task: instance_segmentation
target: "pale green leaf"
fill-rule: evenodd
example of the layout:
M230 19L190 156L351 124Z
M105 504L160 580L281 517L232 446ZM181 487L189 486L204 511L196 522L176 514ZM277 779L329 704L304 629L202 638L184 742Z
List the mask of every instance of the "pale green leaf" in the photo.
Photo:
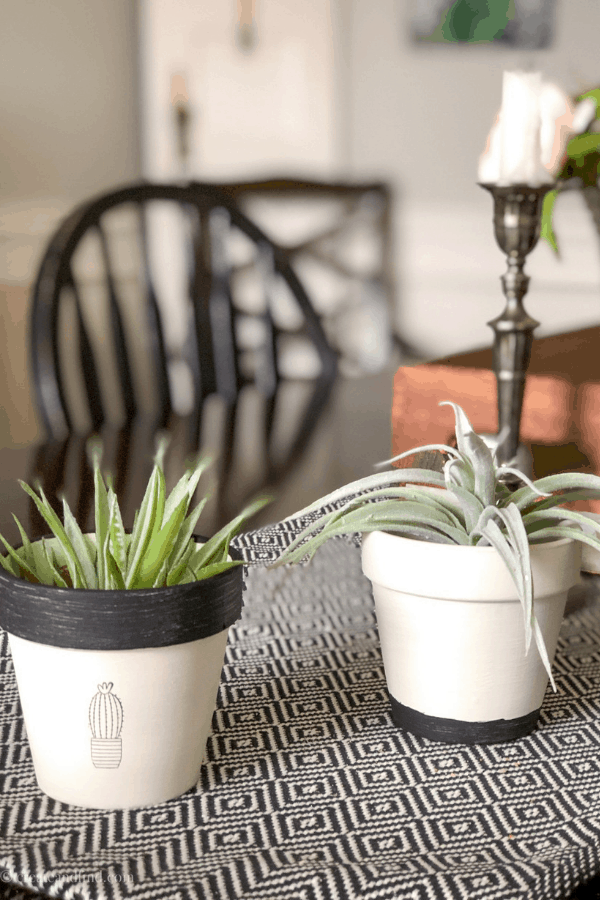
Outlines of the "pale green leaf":
M561 473L553 475L546 476L532 483L536 491L548 494L555 494L560 491L584 491L587 498L600 498L600 477L587 473ZM524 510L530 505L536 503L552 505L553 498L548 498L544 500L540 500L538 495L527 485L512 493L512 501L519 509ZM559 496L554 502L558 503L567 502L567 498Z
M465 530L470 534L477 525L484 508L482 504L476 496L462 486L455 484L448 484L448 490L449 494L454 495L460 506L465 522Z
M549 677L550 683L553 691L556 692L557 690L551 667L551 663L548 655L543 636L539 623L536 617L534 617L532 624L536 646L544 666Z
M533 533L529 535L529 544L544 542L551 539L568 538L584 543L596 550L600 550L600 544L597 538L590 534L583 532L578 526L560 525L555 525Z
M167 568L166 585L172 585L181 583L180 579L182 578L185 572L189 567L189 562L196 548L194 541L190 539L178 561L172 567L168 566Z
M0 555L0 565L10 574L16 577L20 577L20 571L10 554L6 556ZM2 538L3 542L5 540Z
M543 202L540 225L540 237L548 243L557 256L559 255L559 248L552 222L554 206L558 195L557 189L546 192Z
M13 514L13 518L17 525L22 543L23 557L25 561L31 568L35 569L35 567L32 550L32 545L22 525L16 515Z
M495 499L495 470L493 454L482 438L475 433L468 418L460 406L450 401L443 401L438 405L450 405L453 409L455 416L455 425L458 450L462 458L462 477L460 482L461 486L472 490L483 506L493 504Z
M125 583L122 571L121 570L110 549L110 544L108 540L105 545L105 567L108 577L108 584L107 589L114 590L125 590Z
M1 534L0 538L10 558L16 566L19 572L24 571L30 579L34 582L38 580L36 574L30 566L24 560L19 557L17 553ZM4 568L7 568L5 564ZM11 571L9 568L7 571Z
M151 587L154 583L164 564L168 559L172 551L174 542L181 528L190 500L185 496L173 512L170 518L159 531L152 534L139 565L138 573L135 578L127 582L129 588Z
M208 498L204 497L197 505L184 521L173 543L173 547L168 560L168 570L178 569L182 559L187 554L195 549L192 539L198 520L206 504Z
M33 500L38 510L61 545L73 587L78 587L83 584L84 580L83 572L77 556L62 524L58 516L53 510L44 493L43 489L39 486L40 498L25 482L19 481L21 487Z
M116 494L115 494L111 487L108 492L108 503L109 507L108 526L108 545L110 553L124 580L127 569L127 559L128 543Z
M93 454L94 486L95 492L94 510L96 546L96 567L98 587L102 589L109 589L110 578L106 566L106 556L109 537L109 509L107 489L101 473L100 464L101 452L95 444L96 450Z
M128 590L136 583L145 553L153 535L157 509L161 487L160 471L159 467L155 465L148 484L139 512L139 516L132 535L128 558L128 567L125 584Z
M45 538L34 542L31 545L33 560L33 568L40 583L51 585L55 584L55 573L49 550Z
M63 519L65 531L67 535L79 562L82 573L82 583L78 586L93 589L98 588L98 581L93 558L90 554L88 545L65 499L63 499Z
M151 586L154 588L165 586L167 583L167 576L169 565L169 560L165 559L163 564L155 579L153 584Z
M583 513L559 507L549 508L550 509L540 510L535 509L523 516L523 522L529 535L529 525L542 524L548 522L551 528L555 525L556 521L560 522L569 521L581 526L587 532L597 532L599 535L598 549L600 549L600 523L591 519Z
M53 549L51 541L43 540L43 547L46 558L46 563L52 573L53 581L56 585L62 588L68 588L68 585L59 569L59 564L55 558L55 552Z
M361 493L397 484L415 484L434 485L442 488L446 488L446 482L440 473L423 469L396 469L392 471L368 476L353 482L326 495L285 519L285 521L292 521L319 510L326 506L339 502Z
M391 465L399 461L412 455L419 454L429 451L438 450L451 456L458 458L459 454L456 449L448 445L435 443L422 446L405 451L387 460L375 464L374 468L380 468Z
M243 561L239 560L225 560L223 561L217 562L202 566L194 571L194 580L199 581L219 574L222 572L243 564Z
M529 488L536 497L543 498L547 498L552 495L548 492L540 491L527 475L520 470L510 466L505 465L499 467L496 471L496 477L499 478L507 474L511 474L515 476ZM507 505L509 502L514 503L514 496L516 492L508 491L504 496L504 503L501 505Z
M212 464L212 458L208 455L203 455L197 462L191 472L185 473L179 480L169 495L165 505L162 524L164 524L170 517L186 495L187 495L190 504L196 491L200 478L204 472Z
M261 497L254 500L243 509L241 513L203 544L200 545L192 556L190 562L190 566L196 573L200 567L216 562L226 561L230 540L238 533L243 524L271 501L271 497Z

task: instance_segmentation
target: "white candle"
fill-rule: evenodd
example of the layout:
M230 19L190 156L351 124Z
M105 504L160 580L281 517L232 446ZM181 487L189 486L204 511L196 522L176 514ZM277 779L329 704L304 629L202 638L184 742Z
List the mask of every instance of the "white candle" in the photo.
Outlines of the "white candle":
M496 123L490 135L486 149L479 166L479 180L484 183L496 183L500 185L525 184L533 186L552 182L552 176L543 164L540 134L541 124L541 106L540 102L542 87L541 73L504 72L503 81L502 106Z

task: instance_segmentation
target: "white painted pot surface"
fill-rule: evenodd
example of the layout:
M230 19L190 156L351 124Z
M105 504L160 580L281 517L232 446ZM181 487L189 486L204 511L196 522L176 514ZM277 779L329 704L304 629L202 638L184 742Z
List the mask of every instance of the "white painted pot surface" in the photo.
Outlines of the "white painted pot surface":
M31 583L0 569L0 623L7 632L36 776L41 789L56 800L80 806L107 809L152 805L178 796L197 784L216 701L229 629L242 613L243 568L235 567L208 578L189 583L156 588L129 590L74 589ZM241 554L232 548L229 556L241 560Z
M197 782L216 700L228 633L228 628L217 634L186 643L168 646L125 650L82 650L41 644L8 634L26 727L39 787L54 799L84 807L119 808L152 805L182 794Z
M525 654L525 633L522 609L511 574L494 548L428 543L382 532L375 532L363 535L362 554L363 572L372 582L385 674L392 700L422 715L460 722L477 723L518 719L539 710L549 680L534 642ZM530 546L534 589L534 609L541 628L549 657L553 659L569 589L579 581L581 543L568 539Z
M587 544L582 544L582 563L581 565L582 571L594 574L600 574L600 552ZM600 523L600 514L589 512L583 512L582 514L597 524Z

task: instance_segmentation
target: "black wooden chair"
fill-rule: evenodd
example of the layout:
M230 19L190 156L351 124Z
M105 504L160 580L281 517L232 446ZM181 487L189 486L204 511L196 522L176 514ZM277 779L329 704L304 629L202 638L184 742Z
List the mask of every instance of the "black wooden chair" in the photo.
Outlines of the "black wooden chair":
M219 187L197 183L167 185L138 183L86 202L66 218L53 236L41 263L31 299L31 358L35 401L47 436L35 468L45 478L52 472L54 490L60 490L71 445L89 433L113 428L122 434L116 457L129 456L132 431L142 428L147 435L176 425L190 450L198 449L204 440L209 406L215 397L220 401L221 478L226 478L231 465L241 398L250 390L261 399L260 425L265 483L272 483L301 453L326 402L338 361L325 336L322 324L283 250L266 237ZM309 396L284 453L273 446L283 386L292 382L310 384Z
M407 341L401 332L398 320L400 299L395 274L393 240L393 218L394 198L389 185L383 182L334 182L273 178L266 180L222 183L218 186L255 222L286 251L293 266L309 293L331 346L337 350L341 373L352 375L371 373L402 361L423 359L424 353Z

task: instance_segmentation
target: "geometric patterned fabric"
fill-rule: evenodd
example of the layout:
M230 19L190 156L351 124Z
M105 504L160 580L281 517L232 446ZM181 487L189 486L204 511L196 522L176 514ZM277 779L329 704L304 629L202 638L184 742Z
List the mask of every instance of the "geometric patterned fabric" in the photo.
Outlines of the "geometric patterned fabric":
M369 581L362 575L357 543L332 539L317 554L309 566L274 570L249 568L242 618L231 630L212 732L198 785L181 797L154 807L120 811L85 810L52 801L37 788L5 635L0 662L1 797L0 806L0 882L15 885L10 897L27 897L20 888L72 900L229 900L236 897L263 900L560 900L600 870L600 605L572 613L563 623L554 670L559 693L547 692L536 731L514 742L482 746L444 745L400 731L392 725ZM244 535L237 543L248 560L257 563L273 560L290 539L288 523Z

